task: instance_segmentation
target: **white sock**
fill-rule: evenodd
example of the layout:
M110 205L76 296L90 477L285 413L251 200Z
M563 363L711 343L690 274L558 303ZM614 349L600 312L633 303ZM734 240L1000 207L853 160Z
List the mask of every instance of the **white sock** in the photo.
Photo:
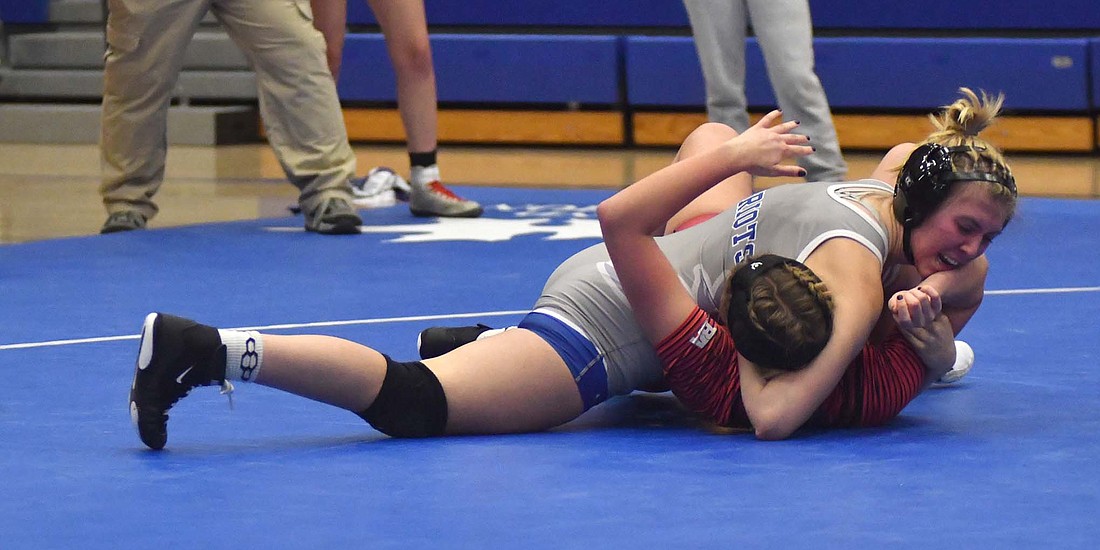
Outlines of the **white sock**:
M963 341L956 340L954 343L956 348L956 360L952 368L943 375L936 382L940 384L950 384L958 381L969 373L975 361L975 355L974 351L970 345Z
M409 183L413 186L419 189L423 189L429 184L434 181L440 181L440 171L437 164L429 166L412 166L410 170L410 178Z
M255 381L262 364L263 352L263 338L260 333L252 331L218 330L222 342L226 347L226 380Z

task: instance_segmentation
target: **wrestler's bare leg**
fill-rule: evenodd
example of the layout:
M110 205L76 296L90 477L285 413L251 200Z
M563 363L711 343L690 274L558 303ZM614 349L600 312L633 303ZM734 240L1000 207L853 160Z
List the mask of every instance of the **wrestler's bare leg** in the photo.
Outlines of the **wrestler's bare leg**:
M899 171L917 145L913 143L902 143L895 146L889 150L869 177L891 185L895 185Z
M684 224L702 216L712 216L729 208L752 193L753 189L752 175L745 173L739 173L721 182L699 196L673 216L666 225L665 234L678 230ZM705 123L694 130L683 142L673 162L680 160L713 148L737 136L737 132L728 126L718 123Z

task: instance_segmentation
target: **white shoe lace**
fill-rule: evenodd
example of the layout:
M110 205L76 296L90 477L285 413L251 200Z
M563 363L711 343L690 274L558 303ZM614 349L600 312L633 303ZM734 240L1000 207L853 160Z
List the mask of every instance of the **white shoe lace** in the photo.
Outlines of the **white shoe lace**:
M233 398L232 395L235 389L231 382L228 380L222 380L221 386L220 395L226 395L228 399L230 409L233 410L234 408Z

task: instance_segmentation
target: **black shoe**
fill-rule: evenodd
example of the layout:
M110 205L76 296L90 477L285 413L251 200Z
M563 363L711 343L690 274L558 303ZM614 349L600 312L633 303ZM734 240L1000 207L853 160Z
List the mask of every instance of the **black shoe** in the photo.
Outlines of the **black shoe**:
M326 199L305 216L305 229L316 233L333 235L358 234L362 221L356 211L346 199L337 196Z
M126 210L111 213L101 228L100 234L106 234L143 229L146 227L147 219L144 215L135 210Z
M475 326L453 327L432 327L424 330L418 335L417 346L421 359L428 359L440 356L475 340L483 333L493 328L480 323Z
M166 426L168 418L167 411L192 389L199 386L225 385L225 348L216 329L196 322L167 314L151 313L145 318L129 401L130 413L142 442L152 449L158 450L164 447L167 439Z

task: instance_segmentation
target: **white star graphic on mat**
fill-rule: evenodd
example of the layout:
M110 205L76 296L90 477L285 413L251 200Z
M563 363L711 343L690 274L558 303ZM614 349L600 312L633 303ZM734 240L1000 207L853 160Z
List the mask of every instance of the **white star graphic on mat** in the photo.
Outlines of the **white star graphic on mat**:
M544 227L545 230L554 232L545 240L564 240L594 238L602 238L602 234L598 220L592 219L581 219L580 218L570 220L563 225L551 226Z
M361 233L407 233L403 236L387 241L400 243L417 242L462 241L501 242L525 235L548 234L547 240L597 238L601 236L597 220L570 220L566 225L539 225L550 221L544 218L513 220L486 218L475 219L440 219L431 223L379 226L362 226Z
M572 219L560 225L539 225L549 222L549 218L512 219L478 218L476 219L439 219L422 223L374 226L366 224L360 228L361 233L403 233L404 235L385 241L399 243L457 241L501 242L507 241L519 236L544 234L546 240L600 239L601 235L598 221L591 219ZM266 227L267 231L292 232L305 231L300 227Z

